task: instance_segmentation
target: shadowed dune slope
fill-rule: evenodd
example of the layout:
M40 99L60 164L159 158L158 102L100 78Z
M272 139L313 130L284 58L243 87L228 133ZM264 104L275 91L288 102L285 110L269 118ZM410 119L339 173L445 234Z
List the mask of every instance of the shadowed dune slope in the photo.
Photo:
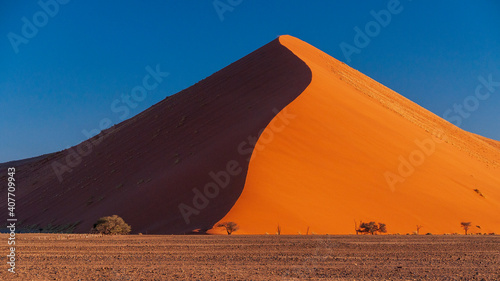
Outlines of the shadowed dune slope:
M235 203L243 188L252 147L249 143L255 143L260 133L281 110L303 92L311 80L311 70L277 39L272 42L189 88L169 97L140 114L105 131L88 141L67 150L30 159L0 164L1 182L5 182L5 171L7 166L15 166L17 170L17 216L24 226L36 224L40 227L77 223L76 232L88 232L99 217L116 214L122 216L132 227L132 232L179 234L208 229L225 215ZM60 183L54 172L53 165L65 165L72 170L64 172ZM197 192L205 193L204 188L208 184L208 195L199 196ZM75 153L79 151L89 155L75 157ZM7 209L6 202L2 200L0 208ZM223 187L213 187L218 180ZM2 192L7 186L2 184Z
M500 143L467 132L460 129L382 85L304 42L289 36L281 36L280 42L306 63L312 71L312 82L302 94L284 109L292 119L287 126L277 132L268 126L259 139L251 159L244 189L239 199L222 221L234 221L240 225L239 234L275 233L279 224L282 234L293 234L310 232L336 234L354 233L354 220L386 222L389 233L410 233L416 230L416 225L424 225L419 233L463 233L459 222L471 221L473 226L468 232L500 232ZM211 233L223 233L218 229L212 229Z

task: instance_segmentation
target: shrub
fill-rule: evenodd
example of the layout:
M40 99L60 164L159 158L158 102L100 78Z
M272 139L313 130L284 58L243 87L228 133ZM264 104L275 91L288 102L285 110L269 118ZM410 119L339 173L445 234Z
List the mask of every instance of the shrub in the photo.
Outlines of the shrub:
M474 190L479 196L484 197L484 196L480 190L478 189L474 189Z
M239 226L234 222L225 222L217 225L217 227L220 227L225 228L226 231L228 235L231 235L233 232L238 230L239 228Z
M378 232L383 233L387 233L386 224L382 223L379 222L378 225Z
M376 222L372 221L367 223L365 222L360 222L359 228L356 229L356 233L369 233L372 235L377 232L384 233L388 232L387 231L386 224L378 222L380 223L377 224Z
M131 226L125 223L125 221L120 217L116 215L112 215L114 216L109 216L100 218L94 225L93 231L98 233L108 235L112 235L129 234L131 231Z

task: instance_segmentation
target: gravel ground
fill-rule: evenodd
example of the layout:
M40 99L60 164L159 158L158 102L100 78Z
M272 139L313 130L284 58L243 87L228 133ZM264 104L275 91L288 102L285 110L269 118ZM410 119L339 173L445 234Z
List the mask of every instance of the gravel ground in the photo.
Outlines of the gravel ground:
M6 263L0 273L0 280L285 280L500 280L500 236L468 236L460 235L440 236L356 235L344 236L324 236L320 235L298 236L261 235L257 236L202 236L138 235L107 237L79 234L17 234L16 239L16 274L8 273ZM7 235L1 234L0 239L6 242L4 252L8 254Z

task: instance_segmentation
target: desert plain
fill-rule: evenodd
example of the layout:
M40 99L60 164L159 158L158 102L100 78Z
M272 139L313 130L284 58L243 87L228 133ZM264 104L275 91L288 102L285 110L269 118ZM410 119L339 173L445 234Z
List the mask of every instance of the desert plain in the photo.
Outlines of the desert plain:
M496 235L268 235L144 235L106 236L83 234L18 234L16 274L8 273L5 264L0 273L0 280L500 280L500 236ZM1 234L0 239L5 240L8 236Z

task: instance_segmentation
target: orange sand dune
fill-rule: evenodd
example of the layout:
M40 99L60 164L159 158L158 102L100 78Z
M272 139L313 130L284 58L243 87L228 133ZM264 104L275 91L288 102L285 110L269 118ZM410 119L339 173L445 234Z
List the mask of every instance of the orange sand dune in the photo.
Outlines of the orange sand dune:
M386 222L389 233L408 233L416 230L416 225L423 225L421 232L442 233L462 232L460 221L471 221L474 226L470 232L500 232L500 143L463 131L391 90L304 42L289 36L281 36L280 42L308 65L312 72L312 82L302 94L285 108L287 115L293 115L293 120L278 133L268 126L259 139L251 159L243 192L233 207L221 221L235 221L241 226L237 234L275 233L279 224L282 234L310 233L333 234L354 233L354 220ZM409 161L412 156L414 172L409 167L400 174L398 168L402 162ZM218 229L212 229L211 233L223 233ZM478 189L484 197L473 190Z
M70 149L29 159L0 164L0 182L6 182L6 167L16 167L16 213L20 227L51 229L55 226L76 225L75 232L88 232L99 217L116 214L122 216L134 232L172 234L195 233L224 233L213 226L222 221L235 221L242 227L236 234L275 233L279 224L282 234L313 233L354 233L354 220L386 222L390 233L414 231L417 224L425 226L421 231L436 233L459 232L461 221L473 221L473 232L500 232L500 143L463 131L373 80L298 39L282 36L198 83L164 100L138 115L104 131L99 135ZM54 169L63 165L68 169L58 177ZM7 209L7 201L2 201L0 208ZM6 184L0 190L5 192Z

